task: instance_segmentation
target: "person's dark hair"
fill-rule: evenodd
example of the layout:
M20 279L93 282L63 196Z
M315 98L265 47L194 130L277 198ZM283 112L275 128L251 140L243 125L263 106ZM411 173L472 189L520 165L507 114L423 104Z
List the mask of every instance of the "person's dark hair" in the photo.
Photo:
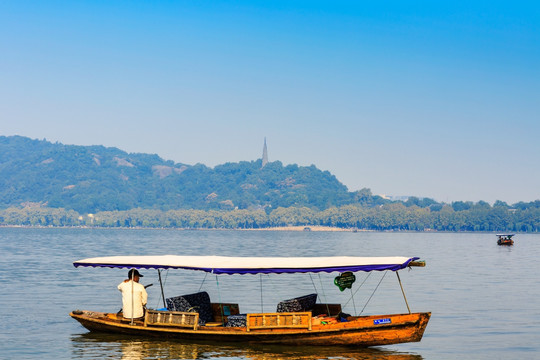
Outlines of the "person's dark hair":
M143 275L142 275L137 271L139 270L134 269L130 269L128 273L128 278L133 280L134 276L143 277Z

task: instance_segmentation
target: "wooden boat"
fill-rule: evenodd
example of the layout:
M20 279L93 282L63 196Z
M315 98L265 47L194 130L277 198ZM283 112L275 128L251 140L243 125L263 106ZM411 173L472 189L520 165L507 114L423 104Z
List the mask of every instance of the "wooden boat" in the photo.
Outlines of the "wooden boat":
M514 243L513 239L511 238L516 234L497 234L498 239L497 242L498 245L513 245Z
M405 298L409 313L362 316L351 316L342 313L340 304L311 304L310 308L297 311L296 307L306 303L308 296L287 300L282 310L275 313L258 313L238 314L238 305L220 303L200 304L184 311L174 309L174 298L167 299L167 309L147 309L144 319L126 319L114 313L75 310L69 315L90 331L127 334L139 336L180 339L190 341L210 341L295 345L339 345L365 347L420 341L430 318L431 312L411 313ZM165 256L120 256L84 259L74 262L74 266L80 266L145 269L157 269L161 285L160 269L180 269L197 270L215 274L245 274L343 272L345 284L356 271L395 271L399 280L399 270L415 266L425 266L418 258L396 257L336 257L292 258L224 257L214 256L204 257L163 255ZM209 316L204 312L205 306L212 309L212 321L201 321L202 317ZM241 320L241 325L231 326L236 320ZM198 297L184 296L181 301Z

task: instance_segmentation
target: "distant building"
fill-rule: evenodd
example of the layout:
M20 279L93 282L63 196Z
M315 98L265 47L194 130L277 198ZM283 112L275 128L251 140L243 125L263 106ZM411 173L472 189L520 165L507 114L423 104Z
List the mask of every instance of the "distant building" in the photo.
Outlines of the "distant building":
M262 158L262 164L261 168L263 168L268 162L267 146L266 141L266 136L264 139L263 153Z
M383 198L388 199L392 201L400 201L405 202L412 196L398 196L386 195L382 195ZM421 200L424 198L418 198Z

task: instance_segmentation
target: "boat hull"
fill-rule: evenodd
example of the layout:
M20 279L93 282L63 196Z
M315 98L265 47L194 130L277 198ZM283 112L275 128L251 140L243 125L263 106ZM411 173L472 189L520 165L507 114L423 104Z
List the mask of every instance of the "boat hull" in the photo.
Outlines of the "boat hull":
M310 329L259 329L248 331L244 328L239 328L218 326L214 327L204 326L194 329L158 326L145 326L143 322L136 322L132 325L127 321L122 321L113 314L87 311L77 311L69 314L90 331L133 335L147 337L155 337L163 339L175 339L199 341L234 342L297 345L329 346L333 345L365 347L420 341L422 337L430 317L431 313L418 313L352 317L350 321L333 324L314 325Z

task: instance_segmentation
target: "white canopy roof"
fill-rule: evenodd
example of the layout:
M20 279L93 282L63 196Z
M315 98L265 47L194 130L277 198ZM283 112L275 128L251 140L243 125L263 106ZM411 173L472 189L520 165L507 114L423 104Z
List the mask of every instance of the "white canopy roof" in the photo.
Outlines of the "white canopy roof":
M330 257L243 257L159 255L157 256L115 256L91 258L75 261L73 266L108 267L127 268L180 269L199 270L219 274L242 274L275 273L354 271L373 271L390 270L394 271L402 269L408 266L410 262L419 258L401 257L352 257L348 256Z

